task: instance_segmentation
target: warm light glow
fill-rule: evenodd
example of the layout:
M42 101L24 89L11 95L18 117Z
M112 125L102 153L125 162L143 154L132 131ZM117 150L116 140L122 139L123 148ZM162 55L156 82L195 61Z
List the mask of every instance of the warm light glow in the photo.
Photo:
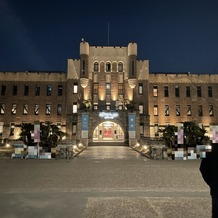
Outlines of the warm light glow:
M88 84L89 79L87 78L80 78L80 83L82 88L86 88Z
M103 101L104 99L105 101L105 93L99 93L99 100Z
M8 143L5 145L8 149L10 146L10 144Z

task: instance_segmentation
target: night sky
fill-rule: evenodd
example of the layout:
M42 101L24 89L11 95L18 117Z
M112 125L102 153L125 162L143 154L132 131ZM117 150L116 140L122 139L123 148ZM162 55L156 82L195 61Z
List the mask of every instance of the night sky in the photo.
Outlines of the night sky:
M105 1L94 0L90 1L82 0L78 1L68 0L0 0L0 71L24 71L28 70L37 71L67 71L67 58L79 59L79 44L82 38L92 46L108 46L108 32L109 34L109 46L127 46L129 42L136 42L138 46L138 60L144 60L145 59L150 61L150 72L180 72L203 73L218 73L218 0L139 0L133 1L129 0Z

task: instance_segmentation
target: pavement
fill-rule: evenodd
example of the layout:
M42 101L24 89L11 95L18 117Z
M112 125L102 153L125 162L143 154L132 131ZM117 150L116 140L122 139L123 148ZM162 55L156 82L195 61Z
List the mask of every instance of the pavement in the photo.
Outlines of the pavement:
M100 218L104 217L119 218L125 217L128 218L151 218L155 217L166 218L185 217L183 218L211 217L211 201L208 187L204 182L200 174L199 169L200 160L181 161L151 160L130 149L129 147L97 147L89 147L77 157L71 160L38 160L0 159L0 218L20 218L51 217Z

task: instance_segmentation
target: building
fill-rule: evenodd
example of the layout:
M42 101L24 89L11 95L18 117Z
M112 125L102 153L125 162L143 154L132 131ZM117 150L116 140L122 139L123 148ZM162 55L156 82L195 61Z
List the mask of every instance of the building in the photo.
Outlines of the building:
M20 125L24 122L34 123L36 121L44 122L49 121L58 125L61 129L69 134L69 140L90 144L105 143L134 144L143 140L159 138L159 128L169 124L175 125L185 121L194 121L208 128L212 124L217 124L218 102L218 75L181 73L149 73L149 60L137 60L137 43L129 43L127 47L99 46L91 46L83 40L80 44L80 59L68 59L67 72L0 72L0 136L4 139L15 139L19 138Z

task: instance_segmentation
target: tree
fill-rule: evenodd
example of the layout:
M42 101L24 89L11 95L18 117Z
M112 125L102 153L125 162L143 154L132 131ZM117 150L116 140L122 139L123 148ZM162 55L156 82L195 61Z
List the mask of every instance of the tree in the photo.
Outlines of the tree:
M31 135L32 135L32 134L34 130L34 125L30 123L24 123L21 125L20 140L22 140L23 141L25 145L29 146L33 146L34 144L34 140Z
M175 133L177 129L174 125L168 125L164 128L159 130L160 133L162 133L162 137L165 142L165 143L167 147L171 147L171 148L175 146L175 144L176 138Z

